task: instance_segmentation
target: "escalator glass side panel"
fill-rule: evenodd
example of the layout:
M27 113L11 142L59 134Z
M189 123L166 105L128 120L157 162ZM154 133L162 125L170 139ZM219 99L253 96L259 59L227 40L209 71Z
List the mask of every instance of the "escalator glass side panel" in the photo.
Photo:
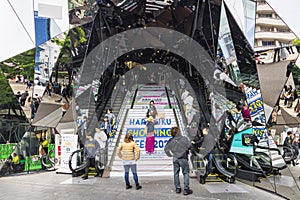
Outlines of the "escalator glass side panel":
M255 181L254 186L273 192L285 198L286 199L300 199L299 181L299 177L296 174L294 169L293 171L293 167L289 166L288 167L282 170L279 171L281 172L277 175L273 175L269 176L266 178L261 179L260 182L256 182Z
M83 150L81 149L76 151L75 151L70 155L69 162L69 166L70 170L74 173L78 173L77 172L84 169L86 165L86 161L85 163L83 155Z
M217 151L216 150L214 156L213 154L213 159L216 167L220 173L221 173L225 176L229 178L233 178L235 176L236 172L237 162L235 162L235 158L231 155L223 154L221 152Z

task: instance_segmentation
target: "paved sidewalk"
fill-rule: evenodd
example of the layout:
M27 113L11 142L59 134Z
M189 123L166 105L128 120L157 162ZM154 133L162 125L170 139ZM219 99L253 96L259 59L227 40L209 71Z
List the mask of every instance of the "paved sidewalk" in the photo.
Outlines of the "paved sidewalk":
M264 191L237 181L235 184L230 184L221 182L213 183L207 183L204 185L199 184L197 179L190 179L190 186L195 192L187 197L182 194L176 194L173 185L173 176L147 177L139 177L140 183L143 187L140 191L133 188L126 191L123 177L99 178L89 177L89 179L84 181L79 177L72 178L71 175L63 174L57 174L54 172L46 172L42 173L38 173L25 175L5 177L0 178L0 199L29 200L41 199L44 200L61 200L88 200L98 199L113 200L123 200L127 199L134 200L139 200L143 199L147 200L158 199L164 200L171 199L219 199L242 200L240 199L270 200L283 199L279 197ZM133 184L132 176L130 175L131 180Z

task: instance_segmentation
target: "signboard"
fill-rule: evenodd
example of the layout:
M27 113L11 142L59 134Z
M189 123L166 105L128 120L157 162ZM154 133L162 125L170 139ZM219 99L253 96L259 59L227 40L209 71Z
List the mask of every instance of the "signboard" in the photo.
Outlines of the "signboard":
M58 170L58 172L68 173L72 173L71 172L69 168L69 158L72 152L76 151L77 150L78 140L78 135L68 134L61 134L61 158L60 167ZM75 165L76 165L76 157L73 159L75 159L72 163ZM74 169L76 166L73 166Z
M266 123L266 119L264 111L264 108L261 96L261 91L251 87L245 87L245 93L247 98L247 102L251 117L251 119L253 122L255 121L263 125L264 126L257 127L253 127L253 134L259 139L268 137L267 136L267 132L265 127Z
M251 144L252 128L250 128L243 131L236 133L234 136L230 150L230 152L244 154L248 154L253 155L253 144Z
M155 139L154 148L157 150L163 150L167 142L171 137L171 132L170 134L171 128L155 128L155 132L154 130L155 135ZM146 137L145 128L128 128L126 132L127 133L131 133L133 136L135 141L139 146L142 149L144 149L146 144Z

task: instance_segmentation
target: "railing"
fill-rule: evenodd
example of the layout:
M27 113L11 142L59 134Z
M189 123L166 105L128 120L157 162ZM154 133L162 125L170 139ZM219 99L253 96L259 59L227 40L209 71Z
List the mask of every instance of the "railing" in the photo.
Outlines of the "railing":
M73 176L77 176L77 173L82 170L86 167L86 162L84 160L83 152L84 150L82 149L80 149L75 151L70 155L69 160L69 168L72 172ZM73 166L72 161L74 160L73 157L74 156L76 156L76 168L73 168Z
M124 119L123 121L122 125L121 127L117 138L115 147L112 155L111 156L109 163L107 167L110 170L113 164L114 158L116 154L117 148L121 138L122 133L125 123ZM129 109L127 109L125 114L124 118L125 120L127 117Z
M124 125L124 119L126 119L128 111L127 106L126 106L128 101L131 97L132 100L134 94L136 96L137 88L134 93L130 91L128 91L124 99L122 104L118 115L116 120L118 123L117 122L116 133L117 135L118 129L119 129L119 133L117 138L115 142L116 142L115 145L114 151L109 160L108 169L110 169L113 163L113 162L115 155L116 149L118 145L120 138L122 134L122 132ZM114 142L111 138L111 140L109 140L107 147L113 143ZM120 129L119 128L120 122L121 124L122 122ZM122 114L125 112L125 115Z
M282 156L285 162L290 162L295 159L295 150L289 147L282 145L277 145L278 149L278 150Z
M54 168L52 169L54 169L56 162L57 164L57 159L55 157L55 148L51 150L47 153L49 154L44 154L41 158L42 165L48 169Z

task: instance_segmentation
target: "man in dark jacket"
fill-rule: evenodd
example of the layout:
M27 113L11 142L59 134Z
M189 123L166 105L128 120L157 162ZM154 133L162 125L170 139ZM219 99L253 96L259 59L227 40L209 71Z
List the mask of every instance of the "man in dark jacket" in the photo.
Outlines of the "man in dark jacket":
M81 178L84 179L84 180L89 178L88 177L89 168L92 163L95 164L95 159L96 155L99 155L100 149L99 143L95 140L93 138L91 133L86 133L87 139L84 146L84 158L86 161L85 175ZM98 166L95 166L96 173L95 177L97 177L100 175L99 172Z
M293 59L292 61L289 61L291 62L287 65L286 72L286 77L288 78L289 77L291 72L292 72L295 62Z
M174 184L176 189L176 193L180 193L181 189L179 177L180 168L181 168L184 178L184 195L188 195L193 193L193 192L189 187L189 170L188 155L188 151L191 147L191 143L189 142L188 138L181 135L180 133L180 129L177 127L172 127L171 131L171 135L172 137L167 143L164 149L165 153L170 157L173 157L174 179Z

